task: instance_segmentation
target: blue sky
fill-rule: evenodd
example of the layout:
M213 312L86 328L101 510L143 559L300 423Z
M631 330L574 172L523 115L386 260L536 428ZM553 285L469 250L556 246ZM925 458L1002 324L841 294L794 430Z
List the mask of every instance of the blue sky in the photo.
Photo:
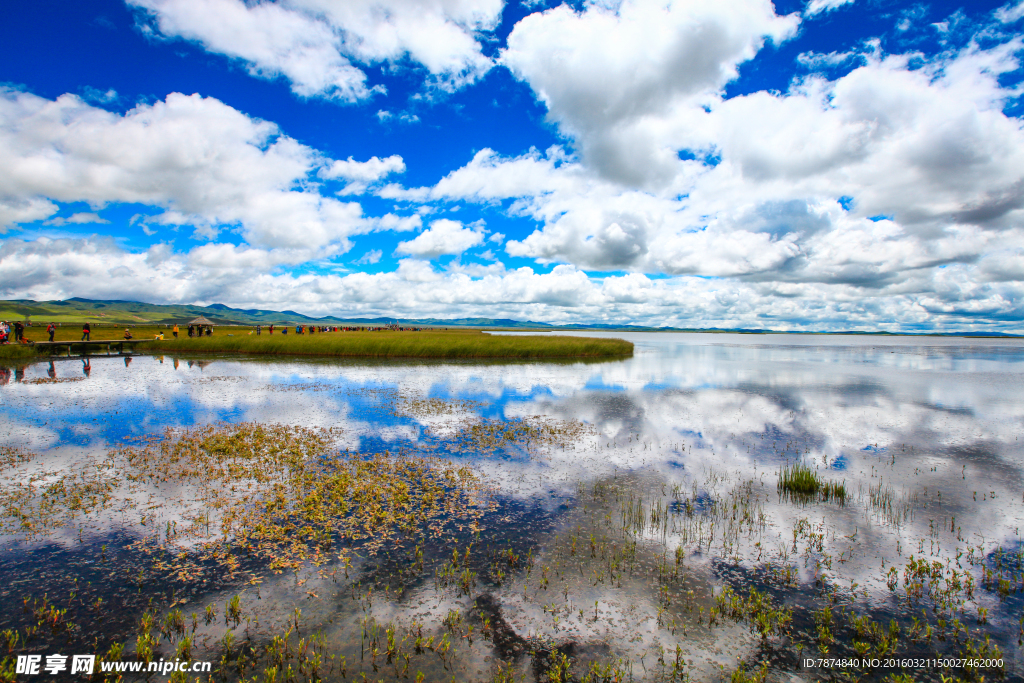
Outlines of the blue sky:
M1024 3L910 3L881 0L716 0L553 3L492 0L141 0L68 3L44 0L8 8L0 35L0 297L44 300L78 296L300 310L315 315L430 317L508 317L559 323L589 321L664 325L911 331L1024 331L1024 130L1021 114Z

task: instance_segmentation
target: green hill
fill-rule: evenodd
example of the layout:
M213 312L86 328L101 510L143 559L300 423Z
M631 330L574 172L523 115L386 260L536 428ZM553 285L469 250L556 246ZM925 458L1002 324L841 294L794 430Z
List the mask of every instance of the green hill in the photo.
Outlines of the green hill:
M126 325L183 323L202 315L218 324L279 324L287 322L306 324L328 324L372 326L398 322L402 324L420 326L553 328L549 324L490 318L468 318L452 320L439 319L351 318L328 316L317 318L289 310L279 311L259 309L237 309L219 303L208 306L188 305L165 305L119 300L91 300L77 297L61 301L0 300L0 320L29 320L36 324L47 322L109 324Z

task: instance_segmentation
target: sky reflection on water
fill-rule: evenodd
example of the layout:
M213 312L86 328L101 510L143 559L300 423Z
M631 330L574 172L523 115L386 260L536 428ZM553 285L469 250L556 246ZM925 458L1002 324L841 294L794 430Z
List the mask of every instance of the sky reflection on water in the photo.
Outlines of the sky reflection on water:
M54 383L47 362L26 367L21 381L2 387L0 419L6 442L37 449L71 445L99 450L134 436L195 424L248 421L343 428L347 445L364 451L391 450L423 442L427 426L438 436L468 421L539 415L584 421L597 427L599 448L584 459L553 454L544 466L551 480L598 475L609 468L651 467L693 473L708 465L754 474L797 456L850 477L893 455L941 465L934 480L964 474L965 465L988 487L1019 489L1022 460L1020 436L1024 415L1024 346L1015 340L654 333L625 335L637 344L634 358L604 363L528 363L514 364L212 360L136 357L127 368L122 359L93 358L88 376L81 361L56 361ZM471 408L455 414L425 418L393 413L395 396L477 402ZM1015 525L1020 512L1012 506L1001 511Z
M770 522L758 541L742 540L727 556L696 552L689 561L712 576L717 561L750 568L776 556L788 560L794 527L821 522L829 552L841 559L828 579L838 586L858 584L865 604L884 609L890 598L879 565L902 564L910 554L945 561L969 546L984 554L1018 548L1024 512L1024 452L1020 438L1024 421L1024 346L1018 340L653 333L623 335L636 343L634 358L601 363L451 363L216 359L199 362L165 356L93 360L87 376L80 361L59 361L32 365L0 389L0 430L6 442L59 455L100 452L129 438L197 424L250 421L342 429L338 447L365 452L412 450L470 461L499 487L500 495L548 515L535 534L541 555L556 544L559 526L587 524L584 514L561 511L586 488L612 480L642 479L647 490L695 486L696 502L722 498L734 485L750 480ZM567 449L551 448L540 457L514 451L478 455L452 448L449 440L468 424L533 417L559 421L580 420L594 427ZM777 496L774 483L782 464L799 460L816 468L824 478L845 481L852 498L845 507L824 504L794 505ZM521 632L544 632L546 612L539 610L541 595L527 596L524 582L495 593L510 621ZM631 602L657 608L657 597L638 586L624 604L621 591L579 585L577 593L620 610L613 619L626 620ZM1011 640L1019 599L1000 604L993 595L981 595L1005 644ZM871 504L871 491L888 487L913 510L905 519L895 519ZM453 407L436 415L408 412L403 401L441 398ZM635 648L637 657L661 637L655 628ZM660 540L669 552L684 542L670 535ZM800 577L810 585L815 577L805 565ZM1019 671L1017 647L1008 661ZM755 645L732 633L747 651ZM589 637L580 623L580 642Z

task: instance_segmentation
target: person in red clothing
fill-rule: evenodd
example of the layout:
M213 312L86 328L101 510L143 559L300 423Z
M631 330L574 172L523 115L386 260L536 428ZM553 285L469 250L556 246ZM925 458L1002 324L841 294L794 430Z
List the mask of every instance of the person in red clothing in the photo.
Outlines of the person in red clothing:
M82 341L90 341L90 332L91 332L89 323L85 323L82 330L83 334L81 340Z
M55 329L56 329L55 325L52 321L46 329L49 336L49 342L54 342Z

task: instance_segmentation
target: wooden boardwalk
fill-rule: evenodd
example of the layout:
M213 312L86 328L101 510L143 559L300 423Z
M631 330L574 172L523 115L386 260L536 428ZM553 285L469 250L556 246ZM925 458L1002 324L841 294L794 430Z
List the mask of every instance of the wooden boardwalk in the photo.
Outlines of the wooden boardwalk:
M81 341L27 342L31 346L45 351L49 350L50 357L59 357L63 356L72 357L73 351L77 350L79 356L86 356L91 347L105 348L107 356L131 355L136 344L149 340L138 339L122 340L99 340ZM65 355L58 352L64 348L68 349ZM129 347L126 354L125 346Z

